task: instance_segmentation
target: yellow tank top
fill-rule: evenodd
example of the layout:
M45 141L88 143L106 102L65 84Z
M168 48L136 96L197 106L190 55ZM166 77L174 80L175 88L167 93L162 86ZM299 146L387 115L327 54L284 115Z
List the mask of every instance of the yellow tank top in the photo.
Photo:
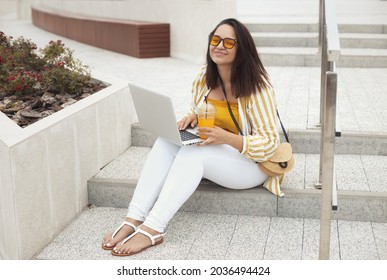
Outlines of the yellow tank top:
M238 131L230 115L227 104L226 100L217 100L209 98L207 100L214 106L216 110L215 119L215 125L222 128L235 134L238 134ZM238 102L229 102L230 106L235 118L239 125L239 123Z

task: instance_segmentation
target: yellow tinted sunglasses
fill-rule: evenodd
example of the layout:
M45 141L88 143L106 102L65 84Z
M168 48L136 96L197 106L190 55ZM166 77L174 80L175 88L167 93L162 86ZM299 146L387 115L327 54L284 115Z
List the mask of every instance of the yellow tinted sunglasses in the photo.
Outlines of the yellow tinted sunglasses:
M228 49L232 49L235 45L237 41L236 39L228 38L221 38L220 36L216 35L210 35L209 38L209 44L213 46L218 46L223 40L223 44L224 48Z

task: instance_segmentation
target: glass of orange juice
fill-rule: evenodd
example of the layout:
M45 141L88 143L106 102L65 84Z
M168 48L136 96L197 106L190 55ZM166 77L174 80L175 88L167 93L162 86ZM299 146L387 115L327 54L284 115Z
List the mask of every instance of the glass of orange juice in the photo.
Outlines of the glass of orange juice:
M208 127L213 128L214 126L215 120L215 116L216 110L214 106L210 103L206 102L204 102L198 111L198 127ZM200 138L205 139L207 139L207 136L201 135Z

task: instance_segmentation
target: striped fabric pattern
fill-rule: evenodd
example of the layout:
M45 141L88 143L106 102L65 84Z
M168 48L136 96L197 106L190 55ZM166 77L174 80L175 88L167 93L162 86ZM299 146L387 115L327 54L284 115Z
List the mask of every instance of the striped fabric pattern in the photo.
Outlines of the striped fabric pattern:
M258 162L264 162L272 156L279 143L279 134L278 130L276 110L275 94L274 89L270 88L261 92L257 92L249 97L244 97L238 98L238 104L239 118L243 135L243 149L241 153L248 158ZM206 67L203 67L195 79L192 84L192 102L189 114L195 114L197 109L202 103L210 91L206 85L206 76L205 78ZM277 177L269 177L263 186L277 196L283 196L284 194L281 190L280 185L284 179L282 175Z

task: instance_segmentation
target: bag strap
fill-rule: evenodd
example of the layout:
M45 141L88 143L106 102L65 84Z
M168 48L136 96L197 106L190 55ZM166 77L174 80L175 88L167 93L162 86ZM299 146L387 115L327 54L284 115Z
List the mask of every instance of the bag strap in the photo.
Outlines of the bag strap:
M221 78L220 81L221 87L225 97L228 107L229 112L232 119L239 133L243 136L243 134L238 123L237 122L233 113L230 107L230 105L228 101L226 93L224 84ZM285 129L280 117L278 110L277 108L277 115L280 122L283 133L285 138L288 143L290 143L289 140L288 136Z
M241 129L235 118L235 117L230 107L230 105L228 101L226 93L224 84L221 78L220 81L221 87L225 97L227 104L230 115L239 133L239 134L243 136L242 130Z
M290 143L289 140L288 136L282 122L279 114L278 109L277 110L277 115L281 125L284 136L286 140L286 142Z

